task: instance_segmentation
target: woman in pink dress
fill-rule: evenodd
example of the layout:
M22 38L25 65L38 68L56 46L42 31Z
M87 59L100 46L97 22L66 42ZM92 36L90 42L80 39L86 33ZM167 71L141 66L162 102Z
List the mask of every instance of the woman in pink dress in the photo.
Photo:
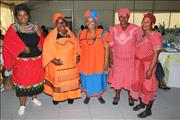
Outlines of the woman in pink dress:
M141 28L133 24L127 22L130 16L130 12L128 8L123 8L119 10L118 13L120 24L115 25L113 28L110 28L110 43L111 51L112 65L110 75L110 79L111 87L113 87L116 93L116 95L114 98L113 104L116 105L117 105L120 98L120 93L121 89L124 89L128 91L129 93L131 90L131 85L133 77L135 57L135 51L136 41L141 38L142 32ZM134 102L130 96L129 94L129 105L132 106L134 105Z
M143 118L152 115L151 108L157 94L158 86L157 88L158 84L155 75L155 70L159 53L160 48L161 50L162 42L162 37L160 33L158 32L153 31L152 28L153 24L155 24L156 20L155 16L151 13L146 13L148 14L145 14L143 19L142 22L143 36L142 40L141 40L137 42L136 56L135 65L135 80L132 82L134 82L132 85L132 91L131 96L132 94L133 99L138 99L140 100L140 104L134 107L133 110L136 111L142 108L147 108L142 113L138 114L138 117Z

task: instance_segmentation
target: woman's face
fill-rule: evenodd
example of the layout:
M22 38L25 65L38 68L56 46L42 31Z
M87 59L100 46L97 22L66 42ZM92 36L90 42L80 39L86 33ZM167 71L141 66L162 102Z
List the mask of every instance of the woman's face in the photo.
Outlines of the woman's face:
M121 15L123 16L119 16L119 21L121 25L127 25L128 24L129 16L127 15Z
M96 22L92 19L94 18L88 18L86 22L86 24L89 30L92 30L96 28Z
M29 20L29 16L27 12L23 10L19 11L18 10L17 18L20 24L23 25L27 25L27 24Z
M56 23L57 28L59 32L66 33L66 22L63 20L65 19L59 18Z
M151 30L152 30L152 23L150 19L151 18L145 17L142 21L141 26L142 24L142 28L144 31Z

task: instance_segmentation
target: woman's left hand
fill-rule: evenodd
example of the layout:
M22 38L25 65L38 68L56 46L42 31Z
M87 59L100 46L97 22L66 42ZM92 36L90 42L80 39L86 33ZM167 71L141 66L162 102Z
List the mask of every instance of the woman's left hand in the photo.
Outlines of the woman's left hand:
M146 73L146 79L150 79L152 76L152 70L148 70Z

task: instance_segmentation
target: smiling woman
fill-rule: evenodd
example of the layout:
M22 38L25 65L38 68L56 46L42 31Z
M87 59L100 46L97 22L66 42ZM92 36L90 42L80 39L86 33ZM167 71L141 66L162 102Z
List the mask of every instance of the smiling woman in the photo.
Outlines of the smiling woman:
M41 32L36 25L30 23L29 20L29 10L27 6L23 4L21 4L15 7L15 15L18 21L19 22L11 24L6 33L3 45L3 53L4 65L6 69L7 70L12 69L13 73L12 74L12 80L15 87L16 92L16 96L19 98L20 106L18 113L19 115L23 115L25 111L25 108L27 96L32 96L32 102L38 106L41 106L41 102L36 99L38 93L39 95L43 90L44 70L43 70L41 54L42 48L42 46L44 38Z
M180 20L179 22L180 16L180 12L157 12L155 11L154 15L155 15L157 20L156 25L158 25L162 24L166 27L164 28L179 28L180 26ZM136 24L140 26L141 25L141 21L143 17L144 13L142 12L136 12L132 13L132 14L129 19L129 22ZM117 13L115 13L115 16L114 21L116 25L119 22Z

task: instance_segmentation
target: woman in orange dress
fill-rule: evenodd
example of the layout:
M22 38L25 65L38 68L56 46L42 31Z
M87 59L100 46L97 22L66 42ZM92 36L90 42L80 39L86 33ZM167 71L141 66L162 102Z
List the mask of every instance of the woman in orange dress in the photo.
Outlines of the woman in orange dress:
M78 55L78 43L76 38L72 32L66 27L66 22L63 14L59 13L55 13L53 21L56 26L48 35L45 40L43 48L43 64L45 68L45 78L44 93L48 94L48 95L52 96L54 106L55 105L57 105L59 101L63 101L68 100L68 104L73 104L73 102L75 98L79 98L81 95L80 82L80 78L77 66L77 62L78 62L76 59Z
M155 16L151 13L147 13L146 15L145 13L143 20L142 19L143 38L137 42L136 52L135 71L135 80L132 82L134 82L132 85L132 90L131 94L133 98L137 100L138 99L140 100L140 104L134 107L133 110L136 111L138 110L146 107L145 111L141 112L143 113L138 114L138 117L143 118L152 115L151 108L157 94L158 87L158 83L156 79L155 73L159 52L162 46L162 37L160 33L158 32L153 31L152 28L153 24L155 24L156 20Z
M105 70L107 69L108 49L107 44L106 46L108 39L109 41L109 33L104 31L101 29L97 29L97 24L99 15L96 10L87 10L85 13L87 28L81 32L79 40L80 42L81 53L80 54L80 59L79 68L81 79L82 90L86 92L86 97L84 101L85 104L88 104L89 101L91 96L97 96L97 97L101 104L105 103L104 99L102 97L103 91L107 89L107 85L106 76Z

